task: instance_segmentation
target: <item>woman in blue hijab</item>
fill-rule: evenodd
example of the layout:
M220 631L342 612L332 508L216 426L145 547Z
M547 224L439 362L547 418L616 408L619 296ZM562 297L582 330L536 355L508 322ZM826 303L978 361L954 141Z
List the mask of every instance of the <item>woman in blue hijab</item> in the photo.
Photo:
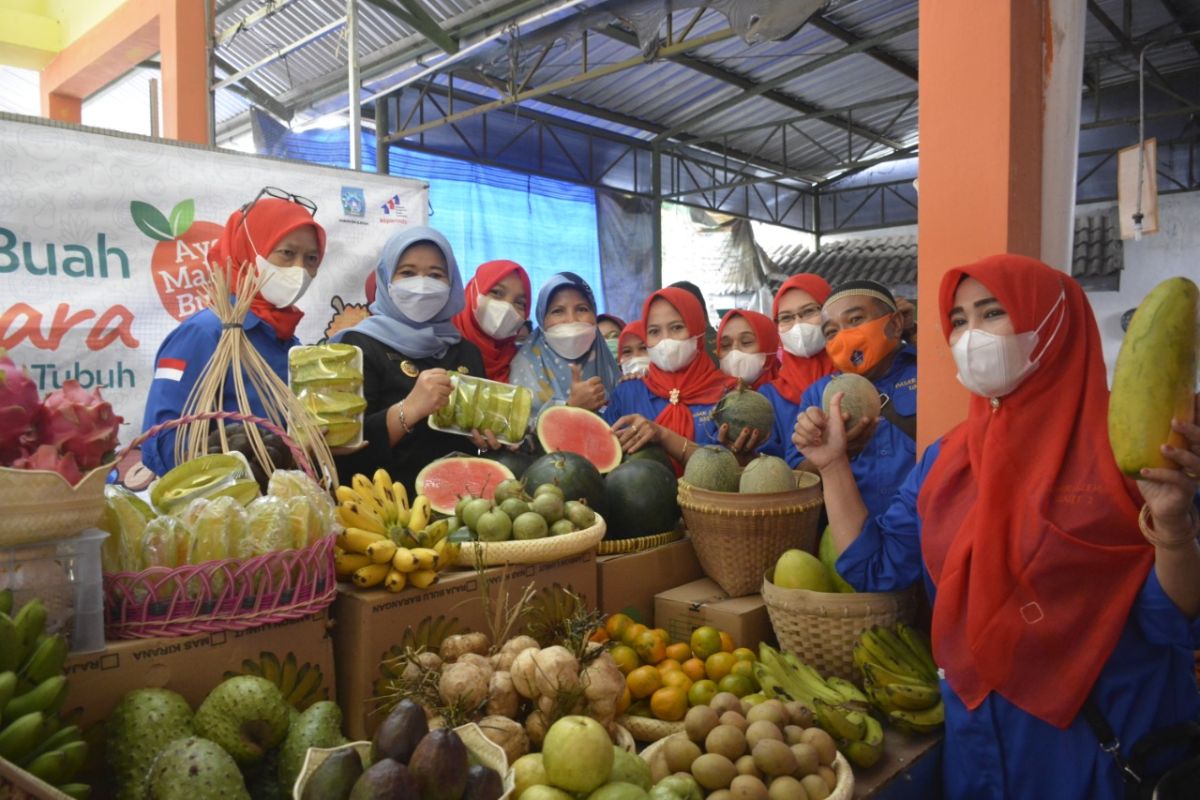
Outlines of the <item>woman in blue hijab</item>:
M363 350L364 392L367 405L363 435L367 444L361 451L337 458L338 471L344 483L355 473L370 475L380 466L412 492L416 474L428 463L447 454L465 449L463 437L429 429L426 419L446 404L451 393L450 371L484 377L483 359L475 346L462 338L451 319L465 306L463 282L450 244L439 231L422 225L398 231L386 243L375 271L377 293L369 308L373 316L334 336L333 340L355 345Z
M582 278L570 271L552 275L540 289L535 310L537 329L522 346L512 361L509 382L531 389L533 396L532 422L543 407L553 404L564 404L597 411L606 405L609 396L621 377L620 368L597 327L597 311L593 291Z

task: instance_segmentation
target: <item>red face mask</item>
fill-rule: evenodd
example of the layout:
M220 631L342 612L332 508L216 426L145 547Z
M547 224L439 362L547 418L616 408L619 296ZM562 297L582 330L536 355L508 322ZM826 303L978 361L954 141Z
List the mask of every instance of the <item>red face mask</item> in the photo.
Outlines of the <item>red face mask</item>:
M843 372L863 374L874 368L895 349L898 342L887 335L886 329L894 316L890 314L855 327L841 330L827 345L826 349L836 367Z

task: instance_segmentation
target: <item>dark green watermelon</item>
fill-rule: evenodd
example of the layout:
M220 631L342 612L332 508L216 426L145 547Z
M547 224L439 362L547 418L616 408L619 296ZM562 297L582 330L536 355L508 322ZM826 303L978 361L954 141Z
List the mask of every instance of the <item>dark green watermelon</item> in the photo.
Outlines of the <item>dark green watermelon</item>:
M543 456L530 465L523 475L526 492L531 496L542 483L553 483L562 490L567 500L581 500L598 513L607 518L605 496L605 480L593 464L581 456L568 452L560 452Z
M649 460L661 464L674 472L674 461L660 445L648 445L643 447L636 452L631 454L626 454L625 461L644 460Z
M510 470L517 479L521 479L528 467L534 463L536 457L532 454L520 451L513 451L502 447L502 448L484 453L482 457L500 462Z
M677 481L673 470L650 458L629 460L607 475L605 489L608 506L606 539L623 539L654 535L675 530L680 516L676 493Z

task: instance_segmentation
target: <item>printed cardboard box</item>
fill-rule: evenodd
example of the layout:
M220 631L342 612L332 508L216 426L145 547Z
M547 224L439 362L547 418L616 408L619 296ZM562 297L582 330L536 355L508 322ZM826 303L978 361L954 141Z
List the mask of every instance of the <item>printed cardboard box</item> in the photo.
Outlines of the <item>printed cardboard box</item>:
M705 576L690 541L686 538L641 552L603 556L597 559L598 569L599 606L606 614L625 613L638 622L654 627L654 599L657 594L698 579Z
M774 643L775 638L766 606L760 595L729 598L713 580L705 578L659 593L655 598L655 626L666 629L672 641L688 641L693 630L704 625L711 625L730 634L737 646L746 646L756 650L759 642Z

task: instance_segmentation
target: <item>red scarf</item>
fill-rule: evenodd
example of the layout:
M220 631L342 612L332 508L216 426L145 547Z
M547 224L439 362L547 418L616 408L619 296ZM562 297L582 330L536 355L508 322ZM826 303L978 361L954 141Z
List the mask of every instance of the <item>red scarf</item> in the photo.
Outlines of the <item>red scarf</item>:
M950 336L949 310L962 277L971 276L982 282L1007 311L1018 334L1036 329L1065 291L1065 302L1042 329L1043 343L1064 314L1061 327L1049 345L1033 351L1040 364L994 411L988 399L972 395L967 419L948 434L918 497L924 560L937 590L933 613L933 651L955 693L974 710L992 690L1039 719L1064 729L1072 723L1123 631L1131 607L1153 563L1153 551L1140 534L1137 517L1142 500L1134 484L1117 471L1107 432L1108 388L1098 329L1086 297L1074 279L1031 258L1002 254L946 273L938 297L944 335Z
M694 420L688 403L715 404L737 381L721 372L705 354L702 345L697 348L696 355L688 365L676 372L665 372L652 363L644 379L645 384L655 396L668 400L668 404L656 418L656 422L668 429L690 440L695 439ZM648 320L651 303L660 297L671 305L681 314L689 336L702 337L706 329L705 318L699 302L692 294L680 288L664 288L647 297L643 307L643 321Z
M644 343L646 338L645 326L642 320L635 320L624 326L618 337L618 353L624 346L628 338L636 339Z
M773 383L780 395L793 404L798 404L805 390L818 379L834 372L836 368L827 352L823 350L811 357L798 357L781 348L779 372ZM772 314L777 320L781 298L789 291L796 289L806 292L822 307L831 293L831 287L823 278L812 274L796 274L787 279L776 293L773 305Z
M307 225L315 229L319 249L323 257L325 250L325 232L305 207L289 201L272 197L263 197L250 208L243 225L243 212L239 209L231 214L220 237L208 254L209 263L215 267L228 265L230 280L236 285L245 266L256 268L256 255L268 257L282 238L292 231ZM303 312L293 305L281 309L275 307L258 293L251 301L251 310L274 330L278 339L285 341L292 339Z
M482 355L487 379L503 382L508 382L511 362L518 349L515 336L503 340L494 339L480 327L475 315L480 294L486 294L498 283L511 274L516 274L523 284L527 300L525 318L528 319L531 299L531 285L527 274L522 266L512 261L498 260L484 263L477 268L475 275L465 287L465 308L451 319L466 340L474 343Z
M751 388L756 390L775 379L779 369L778 353L780 346L780 341L777 327L773 321L765 315L755 311L734 309L727 312L718 326L717 333L719 356L725 354L721 350L720 341L727 323L734 317L743 317L757 336L759 352L766 354L762 374L752 383Z

